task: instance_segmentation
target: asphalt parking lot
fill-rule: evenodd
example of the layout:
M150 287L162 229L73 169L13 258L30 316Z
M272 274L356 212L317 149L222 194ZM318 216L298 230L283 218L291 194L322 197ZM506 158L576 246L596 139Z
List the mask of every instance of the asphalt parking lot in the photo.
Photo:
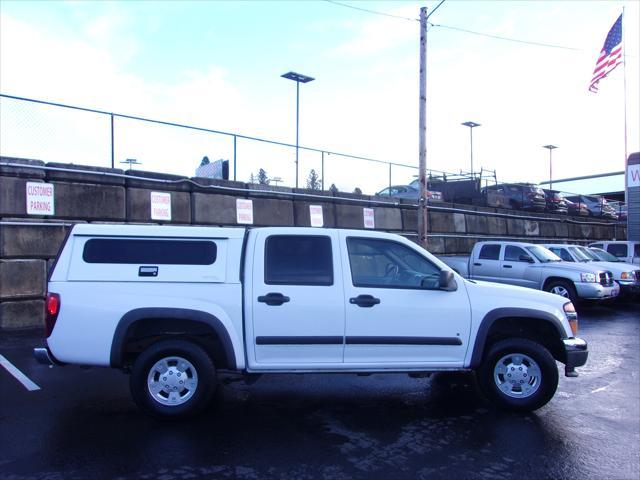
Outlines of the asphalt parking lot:
M129 397L127 376L112 369L50 368L34 363L30 349L43 343L39 332L4 333L0 339L0 354L40 388L31 391L0 367L0 468L2 479L69 479L134 478L170 480L205 478L263 479L272 478L301 479L324 478L496 479L524 478L548 479L639 479L640 471L640 303L585 308L580 315L580 335L590 343L590 357L577 379L561 378L559 389L551 403L532 414L522 415L498 412L476 394L470 374L442 374L414 380L404 375L375 375L367 377L348 375L288 375L264 377L251 386L234 380L225 385L211 409L203 416L188 421L164 422L151 419L138 411Z

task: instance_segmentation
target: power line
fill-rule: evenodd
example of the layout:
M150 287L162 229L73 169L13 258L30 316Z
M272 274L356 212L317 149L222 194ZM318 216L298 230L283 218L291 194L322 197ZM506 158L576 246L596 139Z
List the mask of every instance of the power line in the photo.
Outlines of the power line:
M560 49L572 51L584 51L577 48L540 42L529 41L497 35L485 33L448 25L436 24L429 22L429 26L442 28L456 31L474 35L482 36L495 39L517 43L543 47ZM333 0L324 0L327 2L335 5L360 11L371 14L399 19L411 21L419 21L419 19L390 14L354 6ZM441 0L441 2L433 9L429 15L430 16L443 4L445 0Z
M496 39L518 43L544 47L555 48L574 51L581 51L581 49L570 47L539 42L528 41L519 39L512 38L491 34L484 33L456 27L439 24L429 23L433 27L438 27L462 32Z
M347 4L332 0L324 0L327 2L336 5L368 13L383 16L389 17L397 19L412 21L419 21L419 19L390 14L363 8Z

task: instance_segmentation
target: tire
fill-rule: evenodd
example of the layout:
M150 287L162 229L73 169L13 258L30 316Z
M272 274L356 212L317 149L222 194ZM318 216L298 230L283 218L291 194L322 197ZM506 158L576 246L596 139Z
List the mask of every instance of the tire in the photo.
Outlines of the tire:
M142 352L134 363L130 379L130 388L133 399L139 408L153 416L169 418L181 418L195 415L205 409L211 400L217 386L216 371L211 359L204 349L193 342L182 340L162 340L152 345Z
M546 287L546 291L552 293L562 296L570 300L574 305L578 305L579 299L576 290L574 286L571 282L563 280L557 280L549 283Z
M546 348L536 342L522 338L512 338L498 341L491 346L482 364L477 372L478 383L483 394L497 406L503 409L514 411L533 411L545 405L554 395L557 388L559 375L555 360Z

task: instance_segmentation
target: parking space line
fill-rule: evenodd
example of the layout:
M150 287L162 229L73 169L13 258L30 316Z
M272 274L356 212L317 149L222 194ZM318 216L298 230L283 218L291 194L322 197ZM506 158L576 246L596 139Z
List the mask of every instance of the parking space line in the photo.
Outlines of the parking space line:
M10 362L2 355L0 353L0 364L29 391L41 390L39 386L31 380L16 367Z

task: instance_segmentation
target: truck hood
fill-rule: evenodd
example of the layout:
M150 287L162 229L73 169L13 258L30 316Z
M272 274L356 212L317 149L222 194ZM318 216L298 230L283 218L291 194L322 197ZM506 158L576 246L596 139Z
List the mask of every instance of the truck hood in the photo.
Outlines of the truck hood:
M471 304L475 306L474 315L478 314L480 318L492 310L500 308L513 308L543 311L556 317L562 324L568 338L572 336L571 329L564 313L563 307L569 300L561 296L538 290L505 284L473 280L464 280Z
M598 266L604 270L611 271L615 279L620 279L621 274L624 272L629 272L639 270L638 265L628 264L630 263L606 262L595 262L591 265Z
M533 268L540 268L544 270L550 269L556 271L566 271L584 273L596 273L610 271L609 269L599 264L578 263L561 261L563 262L536 263L530 267Z
M565 298L545 291L507 284L475 280L471 281L467 280L468 286L471 290L476 290L479 295L488 295L493 294L505 299L520 300L524 299L528 302L541 302L550 305L563 311L563 305L569 301Z

